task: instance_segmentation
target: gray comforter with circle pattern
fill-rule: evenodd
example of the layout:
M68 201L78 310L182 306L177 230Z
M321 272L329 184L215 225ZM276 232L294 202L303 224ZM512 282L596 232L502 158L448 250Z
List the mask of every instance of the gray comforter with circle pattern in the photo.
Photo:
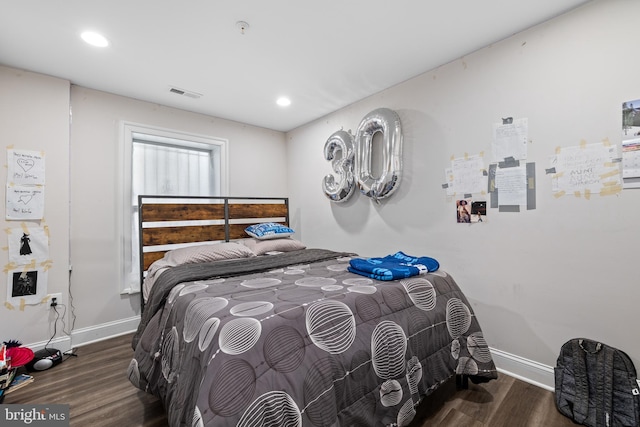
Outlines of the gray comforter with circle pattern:
M419 402L455 374L466 374L475 382L484 382L497 377L496 369L479 325L469 303L451 276L442 270L401 280L382 282L356 275L346 270L350 257L356 255L317 249L307 249L276 255L175 267L161 274L153 287L138 330L133 340L134 356L128 370L129 379L136 387L161 397L171 426L251 427L266 426L406 426L412 421Z

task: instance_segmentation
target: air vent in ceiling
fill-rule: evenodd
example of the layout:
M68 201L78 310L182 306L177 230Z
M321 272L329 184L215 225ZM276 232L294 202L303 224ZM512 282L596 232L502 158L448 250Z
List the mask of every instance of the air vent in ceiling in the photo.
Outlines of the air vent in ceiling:
M176 94L192 98L197 99L203 96L202 94L196 92L178 88L176 87L170 87L169 91Z

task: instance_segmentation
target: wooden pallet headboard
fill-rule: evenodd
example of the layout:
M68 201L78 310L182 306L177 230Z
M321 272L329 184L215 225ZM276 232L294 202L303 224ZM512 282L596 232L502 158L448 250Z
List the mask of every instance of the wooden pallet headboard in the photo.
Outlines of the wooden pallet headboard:
M161 258L172 246L217 241L227 241L249 237L243 230L249 225L262 222L276 222L289 226L289 213L288 198L244 197L202 197L158 196L142 195L138 197L139 226L140 284L142 289L144 273L153 262Z

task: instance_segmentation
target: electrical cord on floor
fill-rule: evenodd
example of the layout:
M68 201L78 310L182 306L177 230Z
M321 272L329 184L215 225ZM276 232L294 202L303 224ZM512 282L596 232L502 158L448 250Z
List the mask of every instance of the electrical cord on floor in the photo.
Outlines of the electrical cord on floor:
M66 309L67 311L66 305L62 304L58 304L52 307L56 313L57 316L56 321L60 318L63 327L62 329L64 333L70 336L71 336L71 332L70 331L66 331L66 323L64 319L66 315ZM64 352L63 355L69 356L65 359L63 359L63 361L69 358L70 357L77 357L77 353L76 355L73 348L69 350ZM64 310L63 309L62 316L61 317L57 309L58 306L62 306ZM55 326L54 329L55 331Z

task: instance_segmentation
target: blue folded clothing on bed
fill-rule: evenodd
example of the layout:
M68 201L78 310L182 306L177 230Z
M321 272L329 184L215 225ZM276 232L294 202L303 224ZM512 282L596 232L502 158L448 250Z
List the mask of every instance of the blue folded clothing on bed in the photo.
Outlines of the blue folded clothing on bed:
M393 280L405 278L438 270L439 264L437 260L429 257L415 257L400 252L380 258L355 258L350 261L350 265L348 271L378 280Z

